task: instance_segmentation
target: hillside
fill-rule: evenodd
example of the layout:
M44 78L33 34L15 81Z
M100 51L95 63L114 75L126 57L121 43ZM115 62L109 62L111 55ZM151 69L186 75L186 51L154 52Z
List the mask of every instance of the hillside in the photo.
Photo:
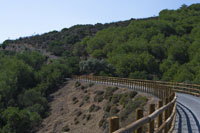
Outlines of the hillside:
M198 67L199 62L198 58L199 56L200 30L199 26L200 20L200 4L194 4L190 6L182 5L178 10L162 10L157 17L142 19L133 19L126 21L116 22L108 24L84 25L80 25L74 26L68 29L66 28L60 31L53 31L42 35L38 35L30 37L21 38L17 40L7 40L1 45L3 50L19 51L38 50L47 56L47 58L55 59L59 57L79 57L82 65L80 71L82 73L93 73L97 75L108 75L144 79L148 79L184 82L192 82L199 83L199 76ZM94 62L101 64L103 62L101 68L93 69L97 64ZM90 61L93 65L87 66Z
M41 35L37 35L33 36L20 38L16 40L6 40L2 45L2 49L20 52L25 51L35 51L33 50L39 51L46 55L49 55L60 56L66 51L71 51L74 44L81 41L84 38L88 36L93 36L100 30L110 27L121 27L126 26L130 23L131 19L126 21L122 21L104 24L96 23L98 24L92 25L76 25L69 28L64 28L60 31L52 31Z
M57 101L51 101L51 94L56 94L64 89L59 90L64 83L65 78L69 78L73 75L92 75L109 76L129 78L140 79L159 80L192 83L200 84L200 4L194 4L189 6L183 5L178 10L164 10L160 11L159 16L143 19L132 19L130 20L105 24L87 25L77 25L70 28L65 28L60 31L53 31L45 34L5 41L0 47L0 133L29 133L36 132L45 118L50 119L49 113L51 112L50 108L56 106ZM78 94L74 101L80 101ZM65 103L70 104L70 100ZM56 115L54 111L51 115ZM48 122L43 124L48 126ZM63 94L61 96L67 95L69 94Z
M50 102L51 110L51 115L44 119L41 129L36 133L60 133L65 131L69 131L71 133L100 133L108 131L108 117L118 115L120 118L121 126L125 126L134 120L135 114L135 109L138 107L144 108L147 113L148 109L148 104L153 103L157 103L158 99L148 96L144 94L138 94L125 88L119 88L111 93L110 90L112 90L113 86L98 85L94 85L86 83L82 83L78 86L76 82L71 81L58 91L52 94L52 102ZM127 96L126 102L130 103L126 105L123 105L123 98L126 94ZM130 95L132 99L128 100L128 95ZM107 99L108 95L111 100Z

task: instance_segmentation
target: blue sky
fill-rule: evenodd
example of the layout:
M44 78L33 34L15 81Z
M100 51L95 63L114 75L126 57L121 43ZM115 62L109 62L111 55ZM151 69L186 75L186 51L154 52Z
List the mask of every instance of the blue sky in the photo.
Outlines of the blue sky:
M0 0L0 43L7 39L15 39L21 37L28 36L36 34L40 34L54 30L60 30L63 28L69 27L76 24L87 24L104 23L130 19L131 18L142 18L154 16L157 16L160 11L164 9L175 9L179 8L183 4L190 5L196 3L200 3L200 0Z

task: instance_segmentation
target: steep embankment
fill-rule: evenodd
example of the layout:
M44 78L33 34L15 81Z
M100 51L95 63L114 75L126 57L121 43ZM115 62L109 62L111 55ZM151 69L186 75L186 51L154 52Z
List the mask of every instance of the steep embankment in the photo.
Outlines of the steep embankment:
M56 92L52 94L52 102L50 102L51 110L51 114L43 121L42 126L38 133L59 133L65 131L70 131L70 133L78 133L76 132L83 133L101 133L106 131L108 126L107 120L109 116L118 115L123 122L123 126L133 121L134 116L135 112L135 108L140 107L146 110L148 103L156 103L158 100L144 94L138 94L137 92L131 91L125 88L110 87L103 85L94 85L86 83L75 83L74 81L70 81L69 83L62 88ZM127 119L129 115L132 116L131 119Z

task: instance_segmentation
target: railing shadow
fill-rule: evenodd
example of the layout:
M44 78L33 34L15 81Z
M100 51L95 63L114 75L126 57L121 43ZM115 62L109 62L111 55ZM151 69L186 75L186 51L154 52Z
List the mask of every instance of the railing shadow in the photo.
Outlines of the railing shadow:
M199 132L200 132L200 124L197 118L193 112L187 107L181 103L180 102L176 102L179 103L176 105L180 107L181 105L183 110L183 108L184 108L189 111L195 121L197 127Z

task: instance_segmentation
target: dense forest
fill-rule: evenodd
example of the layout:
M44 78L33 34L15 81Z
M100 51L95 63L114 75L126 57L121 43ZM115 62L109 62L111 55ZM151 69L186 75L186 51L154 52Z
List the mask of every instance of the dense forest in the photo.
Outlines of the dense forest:
M50 99L49 94L57 90L66 77L70 77L73 74L90 74L108 76L114 76L141 79L158 80L195 83L200 83L200 4L194 4L190 6L183 5L177 10L162 10L157 17L142 19L131 19L131 20L107 24L85 25L80 25L74 26L68 29L66 28L60 31L55 31L35 36L20 38L16 40L6 40L1 46L0 59L0 133L18 133L35 132L41 123L42 119L47 116L49 111L48 102ZM12 50L8 47L19 46L23 44L28 44L26 48L19 52ZM57 57L57 59L51 59L42 53L39 49L44 49ZM31 50L30 45L38 50Z
M69 77L72 73L74 74L78 72L78 65L79 59L75 57L67 58L61 58L57 60L52 61L50 64L46 65L46 57L41 54L37 52L27 52L21 53L5 52L1 52L0 57L0 115L0 133L22 133L35 132L45 116L48 116L48 111L49 109L48 104L48 100L50 100L49 94L55 91L59 88L59 85L63 82L65 77Z

